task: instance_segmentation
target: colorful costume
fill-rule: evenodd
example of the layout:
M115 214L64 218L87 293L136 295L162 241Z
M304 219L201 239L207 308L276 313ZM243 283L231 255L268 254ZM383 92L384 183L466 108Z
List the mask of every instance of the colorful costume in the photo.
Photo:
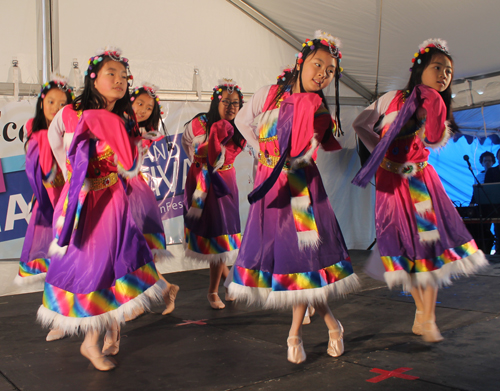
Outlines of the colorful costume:
M151 300L161 300L165 284L159 280L151 252L145 239L133 218L121 178L137 174L138 161L137 150L132 148L122 120L116 115L105 110L88 110L83 113L75 131L68 155L70 175L69 186L65 186L64 203L59 202L54 213L56 239L51 247L51 266L46 277L43 304L38 311L38 319L43 325L59 329L69 334L94 330L100 331L110 327L113 321L124 323L124 315L130 315L137 309L147 308Z
M353 270L343 237L323 185L315 160L319 143L327 151L339 150L340 146L332 134L336 126L318 95L313 93L293 94L285 93L280 101L276 102L278 85L261 88L236 116L236 124L253 149L260 152L254 190L249 196L251 205L241 249L233 269L233 280L229 286L231 296L268 307L280 308L301 303L325 303L330 295L337 296L346 294L356 289L359 283ZM258 120L258 128L252 127L253 122Z
M231 124L225 120L220 120L211 126L208 140L206 136L206 117L203 115L194 119L187 125L182 137L182 145L192 163L186 179L184 208L185 238L185 253L187 258L197 261L203 261L212 263L227 262L233 262L237 255L241 242L241 231L239 213L239 200L234 161L242 149L233 142L232 138L234 130Z
M65 181L63 175L52 154L47 137L47 130L42 130L32 133L32 127L33 119L29 119L25 127L29 138L26 156L26 172L34 194L31 217L26 234L20 261L19 272L15 282L19 284L29 283L44 278L50 263L48 256L49 247L52 240L52 221L54 208L62 191Z
M128 180L127 181L126 193L129 199L130 207L134 220L146 239L149 247L154 257L156 262L168 260L170 254L166 249L166 243L164 230L160 212L154 194L141 173L140 174ZM157 137L153 139L143 138L140 142L143 152L146 152L154 141L161 139L163 137ZM149 133L157 135L157 131ZM148 133L144 134L148 137Z
M419 84L409 98L403 91L389 92L369 107L355 120L353 127L369 150L373 150L372 156L352 182L362 186L367 184L376 169L376 207L375 218L378 248L386 271L384 277L390 287L401 283L406 291L415 286L439 286L451 284L451 277L463 274L470 274L488 263L469 233L448 197L434 169L427 163L429 152L426 147L438 148L445 145L450 135L446 122L446 107L439 93L430 87ZM373 129L378 121L380 137Z

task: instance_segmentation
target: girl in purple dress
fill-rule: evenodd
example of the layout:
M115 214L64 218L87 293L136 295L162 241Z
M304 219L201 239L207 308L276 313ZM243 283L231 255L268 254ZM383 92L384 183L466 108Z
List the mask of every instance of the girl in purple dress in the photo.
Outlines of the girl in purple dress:
M122 179L137 175L140 160L139 151L131 142L129 133L135 132L135 122L125 118L134 118L128 91L128 60L121 57L120 51L112 48L101 51L89 60L83 93L75 101L76 114L80 119L74 131L68 154L69 183L62 195L64 202L59 202L54 212L55 228L55 238L50 248L51 264L46 277L43 304L38 311L38 320L45 326L57 328L68 334L84 333L85 337L80 350L82 355L89 359L97 369L105 371L113 369L116 365L104 355L115 355L119 349L119 324L124 322L124 317L139 309L149 308L150 302L160 300L166 284L159 279L148 244L132 215ZM99 334L106 329L106 335L102 354L98 344Z
M166 261L170 255L166 248L165 234L161 217L156 199L142 174L127 181L127 193L130 202L132 213L137 224L143 233L153 254L155 262ZM159 131L159 126L162 114L159 98L156 94L157 86L144 83L139 87L135 88L130 98L141 135L141 146L145 154L153 142L163 138ZM175 299L180 287L169 283L159 272L159 278L167 285L162 298L167 306L161 315L171 314L175 307Z
M352 183L365 187L376 172L376 204L375 219L378 249L385 269L384 277L389 287L400 285L407 291L411 292L416 305L416 312L412 331L428 342L438 342L443 339L435 321L435 309L438 287L451 284L452 277L471 274L489 263L478 248L447 195L435 170L428 163L429 148L439 148L444 146L452 133L453 121L451 110L451 84L453 77L453 61L447 50L445 42L438 39L431 39L423 42L414 56L410 79L405 89L387 93L362 112L354 122L352 127L372 154Z
M66 79L58 77L44 84L37 100L35 117L27 121L25 127L27 135L26 148L26 172L34 194L32 217L28 226L20 261L19 272L15 282L19 284L31 283L33 280L44 279L50 263L47 254L52 238L52 223L53 211L63 188L65 181L61 171L51 151L47 136L47 130L58 111L73 100L72 95Z
M35 117L26 123L25 128L27 133L26 150L26 171L29 181L34 193L33 207L21 255L18 275L14 282L20 285L30 284L41 279L45 279L50 263L48 252L52 237L52 221L54 209L65 184L64 176L53 155L47 137L48 128L55 116L62 108L73 100L72 91L69 87L65 78L57 76L43 85L37 101ZM62 338L64 334L60 330L51 329L45 340L50 341Z
M185 237L185 257L197 262L210 263L210 280L207 298L213 309L224 309L225 305L218 296L218 288L222 276L227 278L229 271L225 263L232 263L236 257L240 247L241 235L239 212L239 200L234 161L245 145L245 141L234 124L234 119L243 104L243 95L240 89L232 79L222 79L214 89L212 100L208 113L200 113L188 123L182 137L182 145L192 163L189 170L186 181L184 209ZM233 300L226 293L226 301Z
M323 318L329 330L328 354L337 357L343 353L343 328L333 315L326 301L331 297L342 296L356 289L359 283L352 266L343 237L326 193L315 160L319 144L327 151L339 150L340 146L333 135L340 133L338 90L341 56L338 39L318 30L314 39L305 41L292 72L283 74L276 85L264 87L257 92L239 113L235 121L241 132L255 152L258 162L254 191L249 195L250 209L242 245L233 269L233 280L229 286L229 293L239 299L268 308L293 308L293 318L288 339L288 361L299 364L306 359L302 338L302 324L307 306L312 305ZM335 80L337 102L336 123L332 120L325 97L322 91Z

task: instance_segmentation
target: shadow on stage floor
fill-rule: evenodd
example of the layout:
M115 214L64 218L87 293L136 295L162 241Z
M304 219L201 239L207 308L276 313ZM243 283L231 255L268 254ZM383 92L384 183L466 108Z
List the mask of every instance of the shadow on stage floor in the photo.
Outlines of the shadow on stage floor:
M328 336L326 326L316 314L311 323L302 329L307 359L302 365L293 365L286 360L286 338L291 320L291 311L268 311L231 304L221 311L213 311L207 303L208 270L200 270L165 275L166 279L181 287L174 312L166 316L161 315L162 307L155 307L153 312L128 323L123 329L117 369L108 373L96 371L79 353L81 338L75 337L52 342L45 342L46 333L35 321L35 314L41 302L41 293L0 297L0 391L9 390L72 390L242 390L246 391L289 390L435 390L499 390L500 376L498 369L500 316L500 262L492 258L490 268L474 277L457 280L454 285L440 291L437 307L437 320L445 340L438 344L427 344L411 332L415 308L410 297L398 290L389 291L384 283L370 279L361 270L369 252L352 250L351 255L355 270L362 279L363 291L330 303L334 314L344 324L346 354L336 359L326 355ZM380 375L386 379L376 383L366 381ZM417 377L414 381L398 377L405 375ZM204 319L198 324L182 324Z

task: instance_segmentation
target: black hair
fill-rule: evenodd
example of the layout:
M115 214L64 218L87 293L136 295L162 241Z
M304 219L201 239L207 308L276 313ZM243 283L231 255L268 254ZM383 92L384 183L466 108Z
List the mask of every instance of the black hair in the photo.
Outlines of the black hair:
M300 58L303 65L308 56L314 55L319 49L331 54L332 53L329 47L323 44L320 39L315 39L311 41L314 48L312 51L310 46L306 44L301 51L302 56L300 56L291 72L284 72L283 76L278 78L278 82L277 83L279 87L278 92L273 102L276 105L286 91L291 91L298 79L299 80L301 92L306 92L303 87L302 82L302 72L303 66L298 67ZM337 63L335 67L334 75L335 97L335 114L337 126L337 135L343 134L340 118L340 105L339 80L341 76L340 71L340 63L341 55L339 50L335 48L337 56L331 56L337 59ZM328 103L322 89L321 90L314 92L320 96L325 107L329 111Z
M107 105L105 97L95 88L94 83L103 65L110 61L116 61L107 55L102 55L103 60L92 66L92 69L88 70L84 80L84 88L82 94L77 97L73 102L73 109L76 111L83 111L91 109L106 109ZM129 92L127 87L125 87L125 93L124 97L116 101L112 111L114 113L121 117L125 122L125 126L132 136L139 136L138 126L135 125L135 115L131 105ZM124 67L127 72L129 69L128 63L120 59L119 61ZM95 77L91 78L92 73Z
M162 113L161 111L159 102L144 89L144 87L141 87L133 91L131 95L131 99L135 99L139 98L142 94L146 94L151 97L152 97L154 102L153 106L153 110L151 114L147 120L138 123L138 126L146 129L146 131L159 131L159 123L161 122L162 129L164 134L168 135L167 130L161 118Z
M428 47L429 51L423 53L419 53L418 57L416 58L413 66L411 69L411 76L405 89L410 95L416 85L422 84L422 75L424 71L431 62L432 58L436 55L442 54L448 58L453 66L453 60L450 55L435 47ZM449 121L452 132L458 131L458 127L454 120L451 108L452 98L452 89L451 89L453 78L453 73L452 71L451 79L448 87L444 92L439 92L445 104L447 111L447 121Z
M215 90L211 98L211 103L208 112L198 114L185 124L186 125L191 122L195 119L200 117L204 115L207 119L206 130L206 136L208 140L208 138L211 126L217 122L221 119L219 112L219 105L220 101L219 96L222 96L222 92L229 89L225 86L219 85L219 87L222 91ZM244 144L244 139L240 132L236 126L233 120L229 121L234 129L234 133L232 139L235 144L241 148L243 148ZM236 87L233 91L237 93L239 101L239 109L241 109L243 105L243 95L240 90L236 90Z
M495 155L491 152L487 151L483 153L480 156L479 160L481 164L483 163L483 159L488 156L492 158L492 163L495 164L496 162Z
M73 100L72 90L66 84L62 85L55 81L51 81L43 86L36 103L36 107L35 114L32 124L31 134L27 138L25 145L26 146L32 134L37 132L41 130L48 129L48 125L43 111L43 100L48 92L52 89L56 89L58 88L65 93L66 99L67 104L72 102Z

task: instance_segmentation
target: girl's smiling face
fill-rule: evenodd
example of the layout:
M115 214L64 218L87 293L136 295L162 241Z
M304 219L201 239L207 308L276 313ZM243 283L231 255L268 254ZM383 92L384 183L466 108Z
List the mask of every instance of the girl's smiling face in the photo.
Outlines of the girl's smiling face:
M303 63L298 66L303 68L301 74L302 84L305 92L316 92L326 88L334 78L337 61L327 50L320 49L307 57ZM298 79L292 91L295 93L301 92L300 87L300 82Z
M239 94L235 91L231 94L225 89L221 94L221 99L219 102L218 109L220 117L225 120L229 121L233 120L238 112L239 112L240 102Z
M133 101L132 107L136 115L138 122L142 122L148 120L152 113L153 113L155 101L153 98L146 93L142 93Z

